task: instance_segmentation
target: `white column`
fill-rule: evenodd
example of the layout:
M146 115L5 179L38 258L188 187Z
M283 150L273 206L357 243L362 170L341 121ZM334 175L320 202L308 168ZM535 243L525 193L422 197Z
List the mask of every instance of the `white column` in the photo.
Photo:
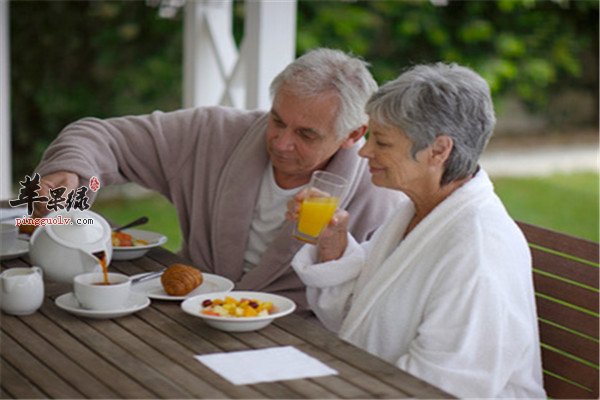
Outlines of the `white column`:
M184 55L183 59L184 69L183 77L184 85L183 89L184 107L189 107L220 104L221 95L225 88L225 81L231 73L238 57L238 53L234 40L232 30L232 0L189 0L185 5L184 28Z
M256 1L248 0L246 4L245 26L244 55L246 59L246 109L266 109L270 108L269 84L278 73L295 58L296 24L296 11L297 5L296 0L264 1Z
M12 165L10 117L10 77L9 68L10 64L9 49L9 4L7 0L0 0L0 199L7 199L12 198L12 180L11 176L12 172Z
M268 89L271 81L295 56L296 25L296 0L246 0L244 35L239 53L235 44L232 29L232 0L191 0L186 3L184 22L184 107L191 107L209 105L223 105L249 109L267 109L271 106Z

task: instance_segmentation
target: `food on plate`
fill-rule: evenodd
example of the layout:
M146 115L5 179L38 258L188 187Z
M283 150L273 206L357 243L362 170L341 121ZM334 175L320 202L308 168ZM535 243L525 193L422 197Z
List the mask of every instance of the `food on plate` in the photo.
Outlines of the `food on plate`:
M161 282L164 290L168 295L175 296L182 296L186 295L197 287L202 284L203 280L202 273L198 269L188 265L176 263L169 266L161 276Z
M123 232L112 232L112 245L116 247L127 247L140 246L144 246L149 244L147 241L139 239L134 239L130 234Z
M225 299L207 299L202 302L202 307L201 314L214 316L227 317L260 317L267 316L277 311L272 302L268 301L263 302L259 300L244 298L237 300L230 296L226 296Z
M37 227L38 226L32 225L28 225L23 224L19 225L19 233L31 235Z

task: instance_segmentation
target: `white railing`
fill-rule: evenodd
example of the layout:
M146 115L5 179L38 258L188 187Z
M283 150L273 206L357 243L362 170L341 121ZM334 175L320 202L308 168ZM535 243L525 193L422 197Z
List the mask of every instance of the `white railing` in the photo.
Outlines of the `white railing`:
M185 5L184 34L184 63L183 102L185 107L190 107L219 104L247 109L267 109L270 105L268 87L275 75L294 59L295 53L296 25L296 0L267 1L263 0L246 0L245 5L244 35L238 51L234 39L232 25L232 0L188 0Z

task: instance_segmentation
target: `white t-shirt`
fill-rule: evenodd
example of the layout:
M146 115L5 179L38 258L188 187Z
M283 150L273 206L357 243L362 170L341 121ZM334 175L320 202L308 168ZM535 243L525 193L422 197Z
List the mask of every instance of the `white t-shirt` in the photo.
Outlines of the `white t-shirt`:
M281 189L274 180L273 166L269 163L263 176L259 192L259 196L254 209L253 216L244 257L244 271L246 272L253 268L259 262L262 255L274 238L285 220L285 215L288 200L306 185L291 189Z

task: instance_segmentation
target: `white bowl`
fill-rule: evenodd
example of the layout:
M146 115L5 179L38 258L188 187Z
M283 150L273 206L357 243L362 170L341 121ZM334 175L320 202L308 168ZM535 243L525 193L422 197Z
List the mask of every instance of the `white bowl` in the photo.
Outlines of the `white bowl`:
M113 253L112 260L130 260L142 257L152 248L162 245L168 240L164 235L154 232L135 229L126 229L121 232L130 234L135 239L139 239L147 241L148 245L136 246L113 246Z
M231 332L243 332L252 331L264 328L271 323L274 319L282 317L291 313L296 309L296 304L291 300L282 296L262 292L244 291L231 291L199 295L188 299L181 303L181 307L183 311L191 315L201 318L210 326L220 330ZM256 299L262 302L271 301L278 311L267 316L259 317L224 317L207 315L200 312L203 308L202 303L206 300L225 299L226 295L240 301L241 298Z

